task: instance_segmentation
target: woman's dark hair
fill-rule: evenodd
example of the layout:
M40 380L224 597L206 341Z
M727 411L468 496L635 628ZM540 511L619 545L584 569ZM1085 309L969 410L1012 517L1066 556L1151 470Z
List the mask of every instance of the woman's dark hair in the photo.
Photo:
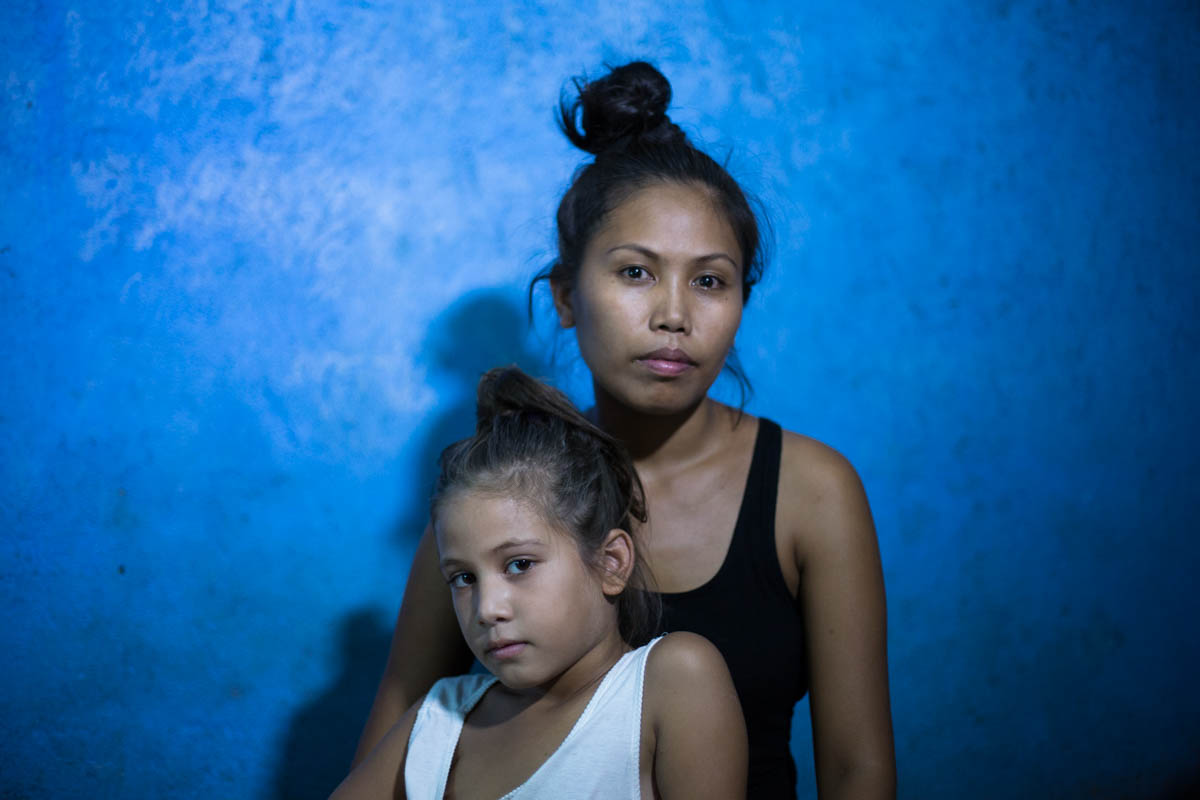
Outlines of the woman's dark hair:
M585 562L596 567L596 558L608 533L617 527L634 537L634 565L625 588L616 600L620 635L632 646L644 645L659 629L662 601L651 589L634 532L634 522L646 522L647 515L642 485L627 451L620 443L587 420L563 394L513 367L492 369L483 375L478 385L476 434L445 449L441 456L441 470L431 502L431 517L436 525L440 505L458 491L473 490L527 499L551 525L573 536Z
M571 288L575 283L587 245L607 215L638 190L662 182L701 186L708 191L729 222L742 253L742 302L748 301L753 286L760 280L764 265L764 243L759 221L743 190L723 166L692 144L666 113L671 99L671 85L655 67L641 60L611 69L609 73L591 82L579 77L572 81L578 95L574 100L560 99L558 114L562 130L574 145L596 157L577 171L557 210L557 258L530 283L530 303L534 287L542 280L553 280ZM732 352L727 366L746 390L748 384Z

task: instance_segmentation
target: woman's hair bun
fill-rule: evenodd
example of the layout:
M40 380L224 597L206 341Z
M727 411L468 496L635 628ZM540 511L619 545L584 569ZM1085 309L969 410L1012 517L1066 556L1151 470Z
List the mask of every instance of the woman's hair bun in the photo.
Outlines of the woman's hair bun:
M559 103L560 124L573 145L596 156L610 149L624 149L637 144L686 143L686 136L665 114L671 99L671 84L654 66L643 61L635 61L612 69L609 73L590 82L580 77L572 80L579 96L570 102L564 97Z

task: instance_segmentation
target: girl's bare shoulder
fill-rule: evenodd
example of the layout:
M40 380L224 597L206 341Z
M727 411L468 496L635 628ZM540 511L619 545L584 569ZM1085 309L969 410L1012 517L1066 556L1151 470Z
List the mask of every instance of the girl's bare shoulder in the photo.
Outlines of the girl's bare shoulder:
M664 636L654 645L647 658L643 687L644 711L651 720L663 721L667 718L688 718L694 713L700 713L714 697L732 698L736 708L736 693L724 658L713 644L703 636L689 632L672 632Z
M673 632L665 635L653 646L647 658L645 678L648 690L651 681L657 682L695 679L701 679L710 674L729 675L724 660L714 645L703 636L689 632Z
M680 632L668 634L653 647L647 659L643 697L643 754L653 766L654 783L665 797L712 798L735 798L743 796L748 757L745 724L736 692L724 661L716 647L703 637L693 633Z

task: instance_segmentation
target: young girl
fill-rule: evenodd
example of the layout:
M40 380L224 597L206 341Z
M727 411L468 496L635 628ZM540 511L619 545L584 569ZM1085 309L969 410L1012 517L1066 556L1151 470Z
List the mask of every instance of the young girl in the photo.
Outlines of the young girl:
M758 223L738 184L718 163L692 145L666 113L672 92L665 78L648 64L635 61L589 83L578 83L579 100L562 106L562 124L570 140L595 157L578 172L557 209L558 257L547 273L560 324L574 330L596 392L592 420L628 448L644 488L651 521L639 534L665 604L667 630L697 631L725 656L745 715L749 739L749 797L795 798L796 773L789 744L793 706L810 690L816 783L820 798L888 798L896 792L888 687L884 588L876 538L865 494L853 468L841 455L820 443L718 403L706 396L732 349L743 307L762 271ZM444 599L432 534L427 532L414 560L385 672L358 749L363 754L437 678L465 671L471 663Z
M702 637L677 633L646 642L658 625L658 599L646 590L632 523L646 521L640 481L622 447L580 415L564 396L513 368L489 371L479 385L477 433L445 450L431 513L440 574L448 585L461 635L477 659L493 674L441 679L408 711L334 794L334 798L631 798L731 798L745 796L746 731L733 687L720 653Z

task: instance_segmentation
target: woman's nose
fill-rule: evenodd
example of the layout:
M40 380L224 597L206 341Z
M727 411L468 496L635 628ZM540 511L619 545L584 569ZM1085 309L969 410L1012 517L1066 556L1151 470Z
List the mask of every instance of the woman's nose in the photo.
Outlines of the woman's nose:
M677 333L687 333L690 328L687 301L686 286L681 286L678 280L668 280L661 282L657 288L655 305L651 318L651 326L653 330Z

